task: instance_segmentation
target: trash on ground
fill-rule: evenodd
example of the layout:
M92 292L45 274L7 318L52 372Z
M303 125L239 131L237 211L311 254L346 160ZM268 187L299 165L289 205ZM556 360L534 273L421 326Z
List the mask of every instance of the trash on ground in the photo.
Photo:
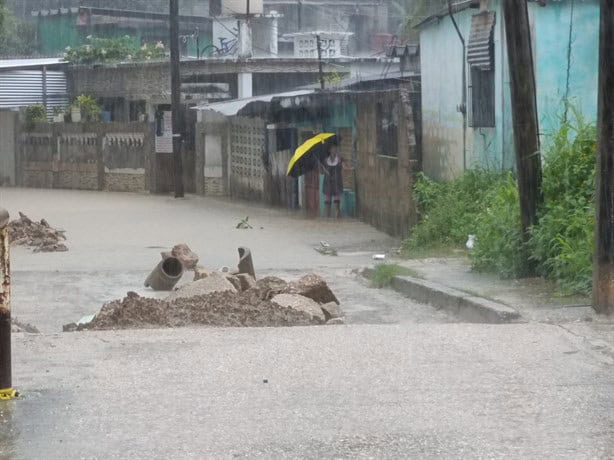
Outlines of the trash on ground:
M373 260L385 260L386 256L385 254L377 254L373 255Z
M14 220L9 223L9 230L11 243L15 245L25 246L33 248L33 252L64 252L69 250L64 243L66 239L65 235L65 231L53 228L45 219L41 219L40 222L33 221L23 213L19 212L19 218Z
M40 331L34 326L28 323L23 322L16 318L11 318L11 332L16 333L24 332L27 333L40 333Z
M474 248L475 240L475 235L468 235L468 239L466 243L467 250L468 249L472 249Z
M250 229L254 228L249 224L249 216L244 217L246 218L240 220L239 222L236 226L237 229Z
M323 255L333 256L337 256L338 254L337 250L336 249L329 246L324 246L322 245L319 247L314 248L316 251Z

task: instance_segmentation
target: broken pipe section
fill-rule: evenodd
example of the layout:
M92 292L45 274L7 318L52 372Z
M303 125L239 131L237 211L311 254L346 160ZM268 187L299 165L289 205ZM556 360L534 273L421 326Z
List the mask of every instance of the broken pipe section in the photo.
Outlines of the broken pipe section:
M183 265L179 259L175 257L168 257L157 265L144 282L145 287L150 287L154 290L159 291L170 291L176 285L183 275Z

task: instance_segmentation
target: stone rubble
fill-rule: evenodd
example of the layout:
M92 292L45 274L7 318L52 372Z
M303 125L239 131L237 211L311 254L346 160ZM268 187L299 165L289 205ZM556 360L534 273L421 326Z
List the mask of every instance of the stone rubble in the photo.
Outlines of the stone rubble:
M267 277L256 281L248 275L234 278L240 281L241 290L237 290L228 279L228 273L210 272L197 266L195 276L206 273L207 276L183 286L169 295L167 299L161 300L142 297L130 291L124 299L112 301L104 305L92 322L84 327L77 327L73 324L65 326L65 331L88 329L100 330L115 329L170 327L181 327L199 325L222 327L272 327L317 325L328 324L327 320L336 319L332 324L342 324L343 319L331 317L332 306L328 305L324 311L323 306L312 298L298 293L304 292L316 298L336 298L324 280L316 275L309 275L298 281L289 283L277 277ZM340 309L335 302L335 315L343 316Z
M39 222L32 221L29 217L20 212L19 218L14 220L9 223L9 232L11 243L14 245L26 246L32 248L34 252L64 252L69 250L64 243L66 239L64 230L53 229L44 218Z
M180 260L186 270L194 270L197 266L199 259L198 255L191 250L185 243L181 243L174 246L171 251L166 251L161 253L162 258L166 259L170 257L174 257Z

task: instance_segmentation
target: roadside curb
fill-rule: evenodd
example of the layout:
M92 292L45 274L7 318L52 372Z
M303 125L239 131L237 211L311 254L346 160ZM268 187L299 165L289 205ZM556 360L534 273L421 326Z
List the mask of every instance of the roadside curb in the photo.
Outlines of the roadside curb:
M398 292L418 302L431 305L436 308L445 310L468 322L497 324L514 322L523 319L518 311L504 304L477 296L430 281L424 280L409 276L395 276L392 281L391 287ZM366 268L361 271L362 276L370 279L374 272L373 268Z

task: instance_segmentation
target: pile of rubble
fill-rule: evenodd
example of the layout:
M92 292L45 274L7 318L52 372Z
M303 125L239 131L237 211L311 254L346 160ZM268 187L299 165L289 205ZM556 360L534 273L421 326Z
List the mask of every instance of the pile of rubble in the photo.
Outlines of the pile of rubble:
M105 304L98 314L64 326L66 332L91 329L96 330L173 327L200 325L223 327L269 327L332 324L343 324L343 314L338 300L323 278L314 274L306 275L296 281L288 282L276 277L266 277L257 281L253 265L251 252L248 248L240 247L238 270L232 273L226 268L219 271L211 271L198 265L198 257L186 244L178 244L170 251L161 252L162 260L145 280L145 286L157 290L170 290L169 295L163 300L143 297L134 292L128 292L125 298ZM193 270L194 276L193 281L173 291L173 286L184 274L184 270Z
M15 318L11 318L11 332L16 333L40 333L40 331L34 326L28 323L26 323Z
M27 216L20 212L19 219L12 220L9 224L9 231L11 244L32 247L34 252L63 252L69 250L65 244L66 239L64 231L52 228L46 220L42 219L38 222L33 221Z
M267 277L257 281L244 277L217 272L207 273L201 269L196 274L196 280L174 291L164 300L142 297L130 291L125 298L105 304L91 323L84 327L73 329L93 329L97 330L166 327L179 327L197 325L224 327L267 327L300 326L343 323L342 312L334 295L322 278L313 274L305 276L297 281L287 282L277 277Z

